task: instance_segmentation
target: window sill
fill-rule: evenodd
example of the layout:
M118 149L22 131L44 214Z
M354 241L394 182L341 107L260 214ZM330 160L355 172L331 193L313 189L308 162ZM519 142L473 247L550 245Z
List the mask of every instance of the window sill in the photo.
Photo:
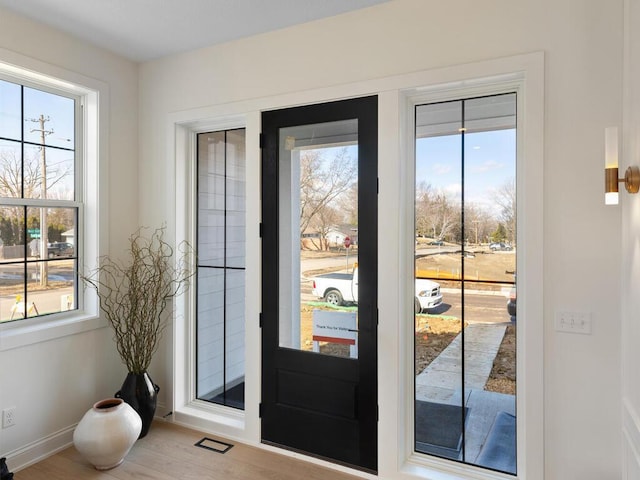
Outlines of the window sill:
M502 480L508 479L517 480L516 476L485 469L471 465L459 463L414 452L409 457L401 469L402 473L418 478L427 478L431 480Z
M245 429L245 412L243 411L212 404L198 400L192 402L188 405L177 409L174 413L174 421L179 424L206 431L209 431L235 438L243 438Z
M84 312L74 312L74 314L57 314L45 319L41 317L11 322L0 323L0 352L35 344L106 327L106 321L94 315L90 315Z

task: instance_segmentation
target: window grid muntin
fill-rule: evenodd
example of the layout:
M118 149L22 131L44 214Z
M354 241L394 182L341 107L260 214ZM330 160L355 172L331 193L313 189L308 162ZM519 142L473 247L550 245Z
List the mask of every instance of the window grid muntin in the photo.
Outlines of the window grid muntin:
M74 213L73 217L74 243L73 255L65 256L65 260L73 260L73 306L72 310L78 310L82 300L78 296L78 279L79 251L81 247L81 239L79 238L82 204L79 200L80 187L82 182L80 177L82 158L81 152L83 127L82 122L84 121L81 97L50 85L42 84L26 79L19 79L0 71L0 80L19 87L20 92L19 96L20 110L20 139L4 136L0 133L0 140L19 144L21 168L21 197L0 197L0 205L10 207L22 208L24 217L22 228L22 233L24 240L24 260L3 262L1 266L14 265L23 265L23 281L24 303L25 309L29 304L29 279L27 273L29 265L41 263L50 264L60 260L60 258L49 258L48 254L35 260L29 260L27 254L29 246L26 240L28 236L28 222L27 211L31 208L58 208L73 209ZM25 97L24 92L26 88L65 98L73 102L73 147L65 147L41 143L25 140ZM25 197L24 185L25 179L24 167L25 163L25 147L45 148L57 151L73 153L73 165L72 169L73 181L73 200L64 199L38 198ZM4 320L0 317L0 323L6 324L17 321L57 315L65 311L56 311L39 313L33 317L26 314L21 318Z

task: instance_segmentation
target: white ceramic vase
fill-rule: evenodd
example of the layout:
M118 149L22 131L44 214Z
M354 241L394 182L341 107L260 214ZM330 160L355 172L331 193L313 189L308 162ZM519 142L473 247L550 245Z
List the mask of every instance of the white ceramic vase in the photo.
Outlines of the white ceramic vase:
M76 448L86 460L90 462L97 470L106 470L116 467L123 461L140 434L142 426L142 420L135 410L121 399L115 398L108 398L95 403L91 409L87 411L76 428L73 435L73 441Z

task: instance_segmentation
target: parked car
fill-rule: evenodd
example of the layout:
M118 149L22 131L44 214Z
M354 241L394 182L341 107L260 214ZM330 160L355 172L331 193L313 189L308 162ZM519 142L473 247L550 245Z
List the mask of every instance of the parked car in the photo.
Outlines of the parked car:
M320 275L313 277L313 288L312 293L317 297L332 305L339 306L349 302L357 303L358 299L358 269L356 265L352 273L331 273ZM414 307L415 313L419 313L425 310L437 307L442 303L442 296L439 284L430 280L424 279L415 279L415 286Z
M512 246L503 242L494 242L489 245L489 248L493 251L510 251L512 250Z
M61 257L69 257L74 255L74 248L73 244L65 242L56 242L48 244L48 258Z
M516 288L515 286L511 288L508 301L507 304L507 311L509 315L512 322L515 322L516 318L516 314L517 310L516 305Z
M436 240L429 242L428 245L437 246L443 246L444 244L445 243L441 240Z

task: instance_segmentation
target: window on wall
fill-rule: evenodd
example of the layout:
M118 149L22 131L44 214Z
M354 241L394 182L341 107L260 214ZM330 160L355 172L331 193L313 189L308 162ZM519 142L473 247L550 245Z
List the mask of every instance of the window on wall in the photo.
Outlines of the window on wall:
M76 309L78 250L81 240L78 236L79 213L81 204L78 184L80 160L77 147L80 143L78 124L81 120L79 98L64 92L5 79L0 79L0 323L12 322Z
M415 451L516 475L516 361L515 338L517 327L516 291L516 93L498 95L419 105L415 107L415 272L416 280L415 331Z
M197 255L198 259L197 276L197 399L244 410L244 366L245 218L245 128L197 134L198 203L197 210Z

